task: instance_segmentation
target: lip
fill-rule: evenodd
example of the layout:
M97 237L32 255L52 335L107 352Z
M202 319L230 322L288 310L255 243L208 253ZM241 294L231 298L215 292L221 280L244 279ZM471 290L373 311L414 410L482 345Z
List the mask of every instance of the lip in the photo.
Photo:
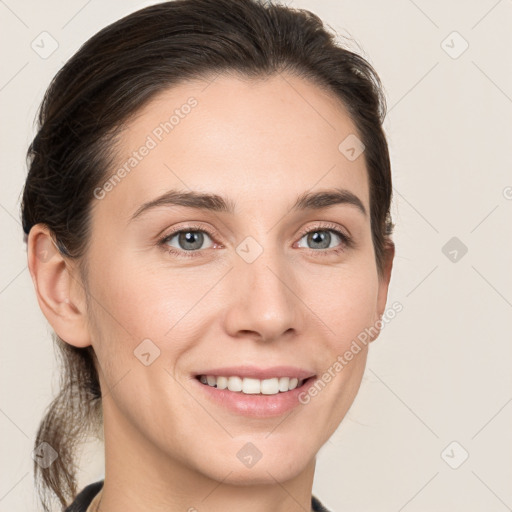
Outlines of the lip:
M282 366L263 369L251 366L229 367L211 369L195 374L191 380L193 386L198 386L198 392L203 394L211 402L216 406L238 415L255 418L271 418L281 416L300 405L299 396L306 391L316 382L317 378L312 372L294 367ZM233 392L226 389L220 390L215 387L203 384L198 379L198 375L235 376L262 379L276 377L294 377L304 380L303 384L299 387L287 392L280 392L274 395L250 394L245 394L241 392Z
M207 369L195 373L194 377L202 375L224 376L229 377L234 376L260 379L261 380L276 377L289 377L301 380L309 378L315 375L314 372L296 367L288 366L277 366L265 368L247 365L242 366L238 366Z

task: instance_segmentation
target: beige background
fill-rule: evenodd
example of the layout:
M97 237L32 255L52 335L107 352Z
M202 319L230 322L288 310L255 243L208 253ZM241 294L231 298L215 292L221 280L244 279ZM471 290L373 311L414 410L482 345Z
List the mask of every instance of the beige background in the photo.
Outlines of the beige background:
M338 32L353 37L381 76L390 105L385 127L389 138L394 176L394 215L397 251L388 305L398 300L404 307L371 347L367 370L358 397L338 431L319 453L314 491L332 511L512 511L512 346L510 333L512 325L511 219L512 201L512 1L340 0L288 0L288 4L313 10ZM50 330L38 306L27 266L19 215L19 198L26 173L25 152L32 137L35 113L50 79L79 46L103 26L150 2L82 0L67 1L0 1L2 60L0 75L0 99L2 112L0 218L2 230L0 282L2 353L0 417L1 439L0 512L36 510L31 454L35 432L44 410L58 387L58 369L51 343ZM102 447L91 443L83 453L80 487L103 477ZM59 43L56 52L44 59L30 47L44 30ZM466 255L456 254L442 247L454 236L469 249ZM450 468L460 463L467 451L470 457L457 469Z

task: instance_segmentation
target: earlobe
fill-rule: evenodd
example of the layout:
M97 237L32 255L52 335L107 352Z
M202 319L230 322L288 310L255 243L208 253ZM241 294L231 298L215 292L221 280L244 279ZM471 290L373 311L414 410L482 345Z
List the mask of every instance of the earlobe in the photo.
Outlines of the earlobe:
M47 226L43 224L37 224L31 228L27 241L27 251L28 265L40 308L58 336L68 343L77 347L85 347L91 345L87 322L87 311L85 305L83 285L75 274L72 261L61 254L57 247Z

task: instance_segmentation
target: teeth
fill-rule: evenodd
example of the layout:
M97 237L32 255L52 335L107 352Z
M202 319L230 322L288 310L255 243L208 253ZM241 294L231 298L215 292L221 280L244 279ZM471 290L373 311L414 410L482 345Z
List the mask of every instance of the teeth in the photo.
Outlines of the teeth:
M201 375L200 380L202 383L220 389L227 389L234 392L241 392L245 394L255 394L274 395L280 392L284 392L292 390L300 386L305 381L300 379L286 377L265 379L263 380L252 378L241 378L237 376L223 376Z
M247 378L243 378L242 392L246 394L260 394L261 386L261 382L259 379Z
M238 377L234 376L228 378L228 383L227 388L231 391L238 392L242 391L243 386L242 385L242 379Z
M289 385L290 379L287 377L281 377L279 380L279 385L278 383L279 390L280 392L284 392L289 390Z
M222 377L217 377L216 381L216 385L218 389L226 389L228 386L228 378L224 377L220 376Z
M269 379L266 379L261 381L261 393L269 395L273 394L277 394L279 391L279 379L277 378L273 378Z

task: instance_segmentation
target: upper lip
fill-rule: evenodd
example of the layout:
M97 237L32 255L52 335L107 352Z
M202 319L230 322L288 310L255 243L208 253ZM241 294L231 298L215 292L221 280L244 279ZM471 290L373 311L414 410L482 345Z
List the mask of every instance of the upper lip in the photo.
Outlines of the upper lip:
M247 365L242 366L237 366L207 369L196 373L196 376L205 375L220 376L224 376L228 377L233 376L237 376L243 378L254 378L262 380L277 377L287 377L300 379L306 379L315 375L314 372L301 368L290 366L277 366L265 368Z

